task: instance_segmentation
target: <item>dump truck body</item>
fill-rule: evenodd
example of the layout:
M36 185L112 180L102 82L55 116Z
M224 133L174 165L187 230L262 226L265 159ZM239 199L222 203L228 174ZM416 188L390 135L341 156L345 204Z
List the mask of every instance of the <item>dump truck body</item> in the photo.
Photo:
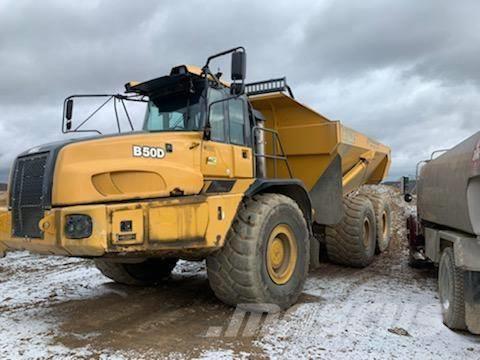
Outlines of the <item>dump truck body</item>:
M278 133L293 176L302 180L309 192L315 212L314 220L321 224L333 224L338 223L343 213L342 200L343 196L365 184L378 184L386 177L390 164L390 149L383 145L354 130L342 125L339 121L332 121L283 93L252 96L250 100L254 108L262 112L266 119L265 127L275 129ZM277 162L277 173L274 169L274 160L269 160L267 164L269 177L289 178L289 173L285 162ZM267 139L267 152L273 154L274 139Z
M117 282L140 285L158 282L170 273L177 259L206 259L210 285L220 300L233 305L239 302L268 303L284 308L293 304L301 293L309 265L317 264L320 253L319 238L325 237L332 255L338 262L355 266L366 266L373 260L378 233L388 234L389 209L385 202L363 196L346 196L362 185L378 183L386 176L390 162L390 149L319 114L296 101L285 81L269 81L244 85L246 51L240 47L211 56L202 69L183 65L173 68L169 75L141 83L127 83L127 95L98 95L122 104L133 131L124 101L145 102L147 110L142 131L59 142L33 148L20 155L15 161L10 178L8 210L0 214L0 244L10 250L26 249L41 253L95 258L98 269ZM208 69L211 59L232 53L232 84L221 81ZM65 99L63 127L65 133L78 131L91 117L72 128L73 98L99 96L95 95L77 95ZM352 220L349 238L340 235L339 229ZM346 201L356 201L356 213L344 212ZM336 226L337 235L327 236L328 226ZM119 133L120 123L115 109ZM352 225L356 232L351 239Z
M266 127L277 130L294 175L302 180L310 191L338 155L341 159L341 176L344 180L342 186L345 194L365 184L378 184L386 177L390 163L390 149L374 140L341 124L340 121L333 121L297 101L284 93L252 96L250 100L255 109L260 110L266 118ZM284 165L279 172L279 177L289 177ZM360 164L362 171L353 171L351 176L347 175ZM273 177L273 169L270 163L268 173ZM272 152L271 143L267 151Z
M466 326L471 332L480 333L480 131L438 157L427 161L421 168L417 182L417 219L413 218L409 219L410 244L412 256L439 264L439 285L444 313L444 320L447 326L457 329L462 329ZM448 289L461 286L458 302L456 295L448 297ZM450 309L454 306L458 308L454 311Z

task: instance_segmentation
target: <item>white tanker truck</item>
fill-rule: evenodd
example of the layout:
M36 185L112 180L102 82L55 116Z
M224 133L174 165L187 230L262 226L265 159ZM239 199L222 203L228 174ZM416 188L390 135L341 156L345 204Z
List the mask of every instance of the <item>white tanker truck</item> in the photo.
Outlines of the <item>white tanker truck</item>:
M438 265L438 276L439 294L444 322L450 329L467 330L475 334L480 334L480 131L458 145L439 156L423 162L417 166L417 215L409 218L407 222L410 251L410 265L417 266L426 262ZM411 201L411 194L405 194L405 201Z

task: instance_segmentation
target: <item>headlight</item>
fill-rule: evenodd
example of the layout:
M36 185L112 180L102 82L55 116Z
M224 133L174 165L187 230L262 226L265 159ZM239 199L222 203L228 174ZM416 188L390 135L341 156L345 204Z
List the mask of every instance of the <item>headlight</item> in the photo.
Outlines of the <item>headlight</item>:
M91 217L87 215L73 214L75 215L69 215L66 217L65 230L65 236L70 239L78 239L87 238L91 236L93 226Z

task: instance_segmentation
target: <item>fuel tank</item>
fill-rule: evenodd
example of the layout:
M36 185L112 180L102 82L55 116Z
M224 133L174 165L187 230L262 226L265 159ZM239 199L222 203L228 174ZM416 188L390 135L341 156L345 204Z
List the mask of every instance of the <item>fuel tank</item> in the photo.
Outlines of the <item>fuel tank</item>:
M420 218L429 222L475 235L480 235L480 131L473 135L437 158L429 161L422 167L419 176L417 188L417 205Z

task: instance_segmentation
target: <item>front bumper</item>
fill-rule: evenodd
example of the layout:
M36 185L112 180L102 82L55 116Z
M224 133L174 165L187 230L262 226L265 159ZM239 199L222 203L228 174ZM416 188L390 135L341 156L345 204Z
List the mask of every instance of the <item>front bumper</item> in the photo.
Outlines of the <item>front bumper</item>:
M146 201L107 205L103 204L74 206L58 208L46 211L39 225L43 233L43 239L12 237L11 212L5 209L0 212L0 255L3 250L28 250L36 253L86 257L117 256L182 256L207 254L223 245L225 237L236 213L237 208L242 197L241 193L217 196L206 196L202 195L174 198L156 201ZM87 215L91 217L93 225L91 236L81 239L70 239L65 236L65 225L67 216L74 214ZM120 224L125 221L131 222L131 227L126 228Z

